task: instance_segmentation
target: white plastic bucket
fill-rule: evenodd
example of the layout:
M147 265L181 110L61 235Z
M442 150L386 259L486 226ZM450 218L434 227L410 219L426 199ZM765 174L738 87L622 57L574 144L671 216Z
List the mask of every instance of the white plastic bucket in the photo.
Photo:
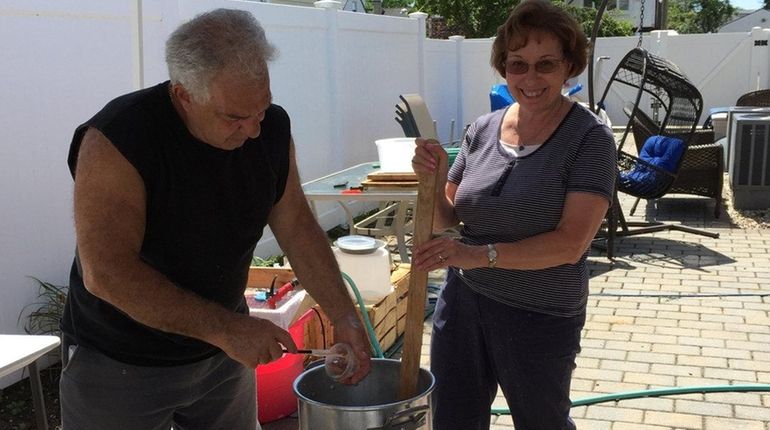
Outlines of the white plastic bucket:
M388 138L374 141L377 147L381 172L413 172L411 161L416 147L415 138Z
M346 273L352 279L364 300L368 304L376 303L393 291L393 287L390 281L390 255L386 247L381 247L368 254L351 254L344 251L335 246L333 252L342 272ZM348 290L352 299L356 298L349 285Z

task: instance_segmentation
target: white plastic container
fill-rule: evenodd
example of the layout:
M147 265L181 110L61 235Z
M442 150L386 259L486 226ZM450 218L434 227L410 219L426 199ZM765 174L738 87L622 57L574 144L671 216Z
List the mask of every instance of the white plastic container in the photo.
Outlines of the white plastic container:
M410 162L413 157L416 145L415 138L388 138L374 141L377 147L381 172L414 172Z
M390 254L385 246L380 247L370 253L364 254L355 254L344 251L334 245L332 249L341 271L347 274L355 284L366 304L376 303L394 290L390 280ZM356 297L349 285L348 291L355 302Z

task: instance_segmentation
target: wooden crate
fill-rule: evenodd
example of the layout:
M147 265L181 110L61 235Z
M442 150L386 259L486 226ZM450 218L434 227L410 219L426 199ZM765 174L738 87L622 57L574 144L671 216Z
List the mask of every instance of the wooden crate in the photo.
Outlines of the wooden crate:
M247 288L269 288L274 278L276 289L295 278L292 268L280 267L260 267L252 266L249 270L247 284Z
M402 333L406 311L406 305L409 282L410 265L402 263L396 270L391 273L391 281L394 286L394 291L376 304L366 306L368 315L381 348L384 351L391 347ZM306 331L306 345L311 348L325 349L334 344L333 329L331 322L321 309L316 305L320 318L315 320Z

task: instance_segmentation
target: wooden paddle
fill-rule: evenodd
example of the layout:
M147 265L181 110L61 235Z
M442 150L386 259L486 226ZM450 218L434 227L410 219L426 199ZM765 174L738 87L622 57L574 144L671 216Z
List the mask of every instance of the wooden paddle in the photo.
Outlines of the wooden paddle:
M415 270L413 266L410 274L410 278L403 345L400 370L399 398L407 399L417 395L417 385L419 373L423 326L425 317L425 306L427 291L428 272ZM419 182L418 187L417 204L414 225L413 245L418 245L431 239L432 235L436 179L435 174L423 182Z

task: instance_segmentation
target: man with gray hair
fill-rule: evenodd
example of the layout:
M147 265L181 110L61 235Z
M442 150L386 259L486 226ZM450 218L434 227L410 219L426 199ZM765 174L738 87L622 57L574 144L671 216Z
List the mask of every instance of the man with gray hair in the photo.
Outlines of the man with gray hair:
M254 367L282 357L282 347L297 352L289 332L267 321L249 316L243 295L254 248L268 224L304 287L332 319L337 340L351 345L361 365L344 383L353 384L364 378L370 369L368 340L347 292L325 236L309 208L300 185L287 112L272 103L267 64L274 52L258 22L248 12L221 9L202 14L179 27L168 40L166 50L170 81L116 98L75 131L68 161L74 180L74 213L77 247L62 324L65 364L60 385L63 428L68 430L99 429L257 429Z

